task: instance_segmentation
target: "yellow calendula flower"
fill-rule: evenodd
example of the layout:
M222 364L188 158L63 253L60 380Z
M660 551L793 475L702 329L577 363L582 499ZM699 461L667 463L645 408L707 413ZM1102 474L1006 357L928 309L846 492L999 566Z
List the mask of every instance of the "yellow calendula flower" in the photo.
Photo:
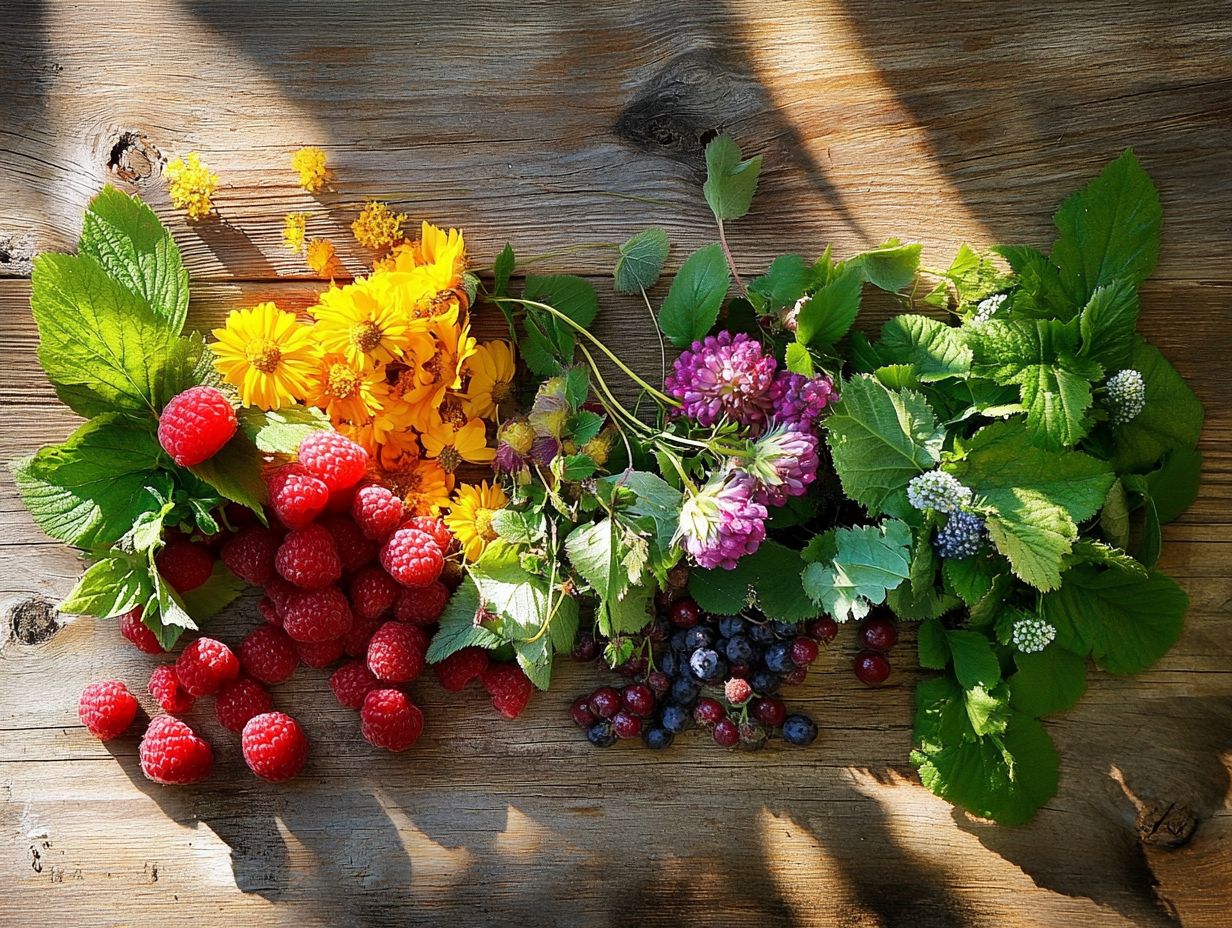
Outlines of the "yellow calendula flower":
M393 472L382 472L380 481L403 499L405 512L409 515L436 517L449 505L449 499L455 484L454 477L446 472L436 461L414 460L406 468Z
M471 419L459 427L455 422L444 420L422 434L421 439L427 457L436 459L447 473L453 473L463 461L478 464L491 462L495 454L494 449L487 446L485 425L481 419Z
M332 276L327 273L334 262L336 257L336 252L332 243L323 239L314 239L307 243L305 259L308 266L319 277Z
M413 332L410 322L397 314L393 308L379 300L369 280L362 278L342 287L332 287L320 295L319 302L308 311L317 321L313 333L324 351L343 354L349 362L368 370L380 363L389 363L415 348L417 334L422 350L426 350L428 339L427 334Z
M350 362L341 353L327 353L319 356L308 382L307 402L324 410L335 424L344 421L355 423L367 421L381 406L382 395L389 390L383 379L375 377L361 367Z
M493 514L508 503L508 497L498 485L489 485L486 481L477 486L464 484L460 486L450 505L450 511L444 518L446 526L461 544L464 556L470 561L475 561L481 556L488 543L498 537L492 525Z
M177 157L167 164L164 174L169 184L169 197L174 208L183 209L190 220L199 220L209 215L213 210L212 196L218 184L218 176L201 161L198 152L192 151L184 159Z
M284 220L283 237L284 243L289 250L296 254L303 254L305 247L306 224L309 214L301 212L294 212L286 215Z
M465 397L470 415L495 419L502 405L510 396L516 369L513 350L507 341L496 340L480 343L463 367L468 375Z
M309 146L298 149L292 156L291 161L292 168L299 173L299 184L307 191L314 194L322 191L325 187L327 177L326 158L325 152L318 147Z
M308 380L316 364L313 355L313 345L308 326L299 324L294 313L282 311L273 303L267 302L250 308L230 312L225 327L212 331L216 341L209 346L215 356L214 366L224 379L238 388L242 404L269 410L292 404L308 392Z
M361 245L376 250L390 247L402 239L403 235L402 228L408 218L405 214L395 213L386 203L378 201L369 201L362 209L351 227L356 239Z

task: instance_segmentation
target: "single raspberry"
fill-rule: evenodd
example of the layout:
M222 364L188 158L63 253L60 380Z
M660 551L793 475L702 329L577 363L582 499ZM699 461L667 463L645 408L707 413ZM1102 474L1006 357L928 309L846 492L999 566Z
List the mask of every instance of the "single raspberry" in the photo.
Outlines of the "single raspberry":
M165 545L156 555L155 560L159 573L179 594L187 593L203 585L211 576L215 561L214 557L209 550L202 545L184 540L176 540Z
M368 454L360 445L336 432L328 430L319 430L311 433L301 441L297 454L298 461L310 472L324 482L331 491L341 490L354 486L364 475L368 462Z
M387 539L380 552L381 564L396 581L407 587L424 587L436 581L441 573L444 562L442 550L430 534L414 528L401 528Z
M533 684L516 664L507 664L492 663L482 674L482 684L491 697L492 706L503 716L509 719L514 719L523 711L529 702L534 689Z
M395 752L406 750L418 740L423 728L423 714L407 695L396 689L375 689L367 693L361 711L361 735L372 745Z
M367 666L379 680L396 683L408 682L418 677L423 670L428 643L427 635L419 628L396 622L386 622L377 629L369 644L367 655Z
M309 745L306 736L297 721L282 712L265 712L250 719L242 729L241 741L242 751L246 763L253 773L265 780L276 782L292 779L300 772L307 758Z
M325 527L333 537L344 571L352 572L374 561L379 549L377 544L364 536L358 525L348 515L331 515L322 518L319 524Z
M739 678L731 678L724 684L724 693L727 700L735 707L746 703L753 694L752 688L747 680Z
M281 612L273 599L268 595L264 595L258 602L258 609L265 621L270 625L281 628L282 622Z
M356 616L350 630L342 638L344 651L348 656L358 658L366 658L369 643L376 630L385 622L382 617L370 618L372 619Z
M349 586L350 599L353 611L357 616L367 619L377 618L392 609L402 589L384 570L374 565L361 569L352 579Z
M190 643L180 655L176 663L176 672L182 685L194 698L212 694L237 677L240 668L238 659L227 645L215 639L202 637Z
M159 716L152 720L139 745L140 767L147 778L160 784L188 784L198 782L206 778L212 770L213 754L209 744L201 738L185 723L171 716Z
M330 686L340 705L344 707L358 710L362 707L367 693L379 687L380 683L367 667L364 661L356 659L346 662L334 671L330 678Z
M235 411L224 394L213 387L195 386L177 395L168 402L159 417L158 436L160 444L176 464L182 467L192 467L212 457L222 449L237 431L237 420Z
M401 590L394 607L394 616L397 621L426 626L438 621L443 613L451 595L447 587L438 581L419 588L405 588Z
M122 635L141 651L147 654L161 654L165 651L159 643L155 634L142 620L143 611L142 607L138 606L118 617L119 629Z
M344 653L343 637L340 636L323 642L295 642L296 652L301 663L311 668L322 669L337 661Z
M222 561L237 577L254 586L264 586L275 574L275 557L280 541L278 535L270 529L259 525L253 525L241 530L224 545L221 552Z
M137 700L122 682L113 680L93 683L86 686L79 699L78 712L81 721L88 731L104 742L124 733L132 723L139 708Z
M416 516L407 520L401 527L406 528L415 528L430 535L444 554L448 554L454 541L452 534L441 519L423 516Z
M267 685L276 685L284 682L292 676L299 661L292 640L281 628L271 625L262 625L250 632L242 642L239 649L239 658L243 672Z
M447 657L433 666L441 686L446 690L452 692L462 691L471 681L481 678L489 663L489 656L487 650L477 647L465 647Z
M342 576L342 564L332 535L321 524L310 524L301 529L290 531L277 550L275 565L278 573L289 582L302 589L318 590L336 582Z
M151 674L148 685L148 692L166 713L178 715L190 710L196 699L183 687L174 665L168 664L155 667Z
M267 690L256 681L248 677L241 676L219 691L215 704L216 714L221 725L231 731L238 733L242 731L249 720L262 713L269 711L272 706L272 700Z
M346 598L337 587L331 586L320 590L298 592L289 599L283 613L284 629L291 638L297 641L313 643L326 641L347 634L354 620Z
M267 482L271 507L279 520L290 529L302 528L312 522L324 509L328 501L329 491L325 483L307 471L302 465L292 463L283 466L270 475Z
M372 484L359 487L353 498L351 512L353 518L367 538L379 542L383 541L400 526L404 515L404 507L401 498L384 486Z

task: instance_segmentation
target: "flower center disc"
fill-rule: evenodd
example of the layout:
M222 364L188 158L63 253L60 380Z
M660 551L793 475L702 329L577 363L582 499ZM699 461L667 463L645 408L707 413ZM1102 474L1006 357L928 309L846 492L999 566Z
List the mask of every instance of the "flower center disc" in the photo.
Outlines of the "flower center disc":
M359 348L362 352L367 353L372 351L380 345L383 337L383 330L372 319L353 325L349 333L349 338L352 344Z
M245 353L246 358L251 365L262 372L268 374L274 372L281 359L281 352L279 346L270 339L261 338L251 342L246 346Z
M359 383L359 378L351 369L343 365L337 364L331 366L328 376L327 382L329 394L338 399L346 399L351 397L356 393Z

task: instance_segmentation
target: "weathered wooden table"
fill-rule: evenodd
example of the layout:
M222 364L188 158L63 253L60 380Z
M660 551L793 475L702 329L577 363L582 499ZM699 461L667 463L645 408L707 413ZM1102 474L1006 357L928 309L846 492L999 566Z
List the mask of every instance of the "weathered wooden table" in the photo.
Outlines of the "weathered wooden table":
M103 621L66 622L50 608L79 573L72 554L39 535L1 477L0 925L388 924L669 925L1227 925L1232 919L1232 817L1228 805L1232 718L1232 403L1232 264L1232 5L1125 2L977 4L844 2L595 4L235 3L5 2L0 47L0 455L6 459L65 436L73 424L37 368L27 280L32 250L73 248L84 203L108 180L146 195L173 229L193 274L192 322L205 327L231 307L265 298L301 308L319 287L279 245L282 214L310 208L341 244L357 202L377 196L439 223L461 225L480 264L510 238L522 255L551 254L540 266L590 275L605 294L611 250L570 246L619 241L650 223L670 230L676 261L712 233L699 186L704 141L723 128L767 162L754 212L732 230L733 246L750 273L781 252L856 251L894 234L927 242L926 262L943 265L961 242L1050 242L1049 214L1060 198L1130 144L1160 184L1166 215L1164 254L1144 293L1143 324L1207 404L1202 497L1167 533L1164 566L1185 584L1193 604L1181 643L1152 671L1132 680L1095 674L1079 708L1048 723L1064 758L1061 791L1028 827L1008 830L968 819L918 786L908 765L914 642L900 644L890 685L869 691L852 677L848 631L795 698L825 729L812 750L728 754L694 738L660 756L630 747L594 752L565 721L565 708L590 675L570 665L517 723L500 721L474 690L454 697L422 687L429 728L416 750L398 757L369 752L317 673L301 671L277 699L298 711L316 747L306 775L290 786L266 786L246 773L234 741L216 735L220 770L204 788L162 789L141 778L131 737L103 747L76 724L75 699L84 682L108 674L140 686L151 665ZM193 148L221 173L220 221L189 226L167 206L158 160ZM288 176L288 151L310 142L329 149L338 189L315 204ZM604 329L647 372L658 369L636 303L607 296ZM219 624L234 639L252 619L249 602Z

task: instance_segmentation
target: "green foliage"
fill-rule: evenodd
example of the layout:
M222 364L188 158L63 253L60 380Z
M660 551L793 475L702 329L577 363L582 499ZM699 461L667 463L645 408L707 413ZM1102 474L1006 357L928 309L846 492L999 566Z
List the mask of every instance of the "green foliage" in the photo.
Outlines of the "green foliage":
M667 233L659 228L649 228L633 236L620 245L614 272L615 290L619 293L635 293L653 286L658 280L669 253L669 243Z
M1027 715L1038 717L1068 710L1074 706L1086 690L1086 666L1083 658L1061 647L1053 645L1037 653L1016 653L1014 659L1017 670L1009 679L1012 707Z
M449 601L439 621L439 628L432 640L427 653L427 660L435 664L463 648L472 646L491 649L501 645L501 638L477 622L477 613L480 605L478 590L474 580L468 576L463 581Z
M730 285L730 276L726 259L720 244L714 243L698 249L687 258L673 280L659 313L659 322L663 333L675 347L684 348L707 334L714 325Z
M904 289L914 282L919 266L922 244L916 243L903 245L898 239L889 239L879 247L856 255L845 262L844 267L855 271L865 281L885 291L896 292Z
M535 373L547 376L556 374L572 363L576 346L575 330L566 322L532 307L526 307L525 324L525 335L520 344L521 358ZM583 278L569 275L537 276L527 275L523 295L525 299L551 306L583 328L590 326L598 312L598 298L592 285Z
M863 271L859 267L846 269L813 292L801 308L797 321L796 340L802 344L823 347L831 346L848 333L859 312L863 280Z
M1130 366L1142 374L1146 387L1146 406L1134 420L1116 428L1112 463L1118 471L1145 471L1155 466L1165 454L1175 449L1194 450L1203 423L1203 409L1200 401L1158 349L1139 338L1133 349Z
M707 570L693 568L690 572L689 591L702 610L721 615L735 615L748 608L758 608L770 619L792 622L816 616L817 609L801 582L801 576L805 566L800 553L776 542L768 541L762 544L754 554L743 557L732 571L719 568Z
M839 621L863 618L872 607L885 601L887 592L894 589L910 576L912 538L910 528L899 520L887 520L879 526L861 526L853 528L841 528L834 532L834 552L827 562L811 562L803 571L804 589L816 604Z
M742 162L740 149L729 135L723 134L714 139L706 146L707 179L703 188L704 196L718 221L739 219L748 212L756 188L762 160L760 155Z
M259 451L270 454L294 455L303 439L313 432L330 428L329 420L323 411L315 407L295 405L272 411L263 411L256 407L242 407L237 416L239 430L248 437Z
M964 378L971 372L972 351L966 344L960 330L936 320L920 315L899 315L890 320L883 326L880 339L875 345L867 346L858 361L859 369L871 373L875 369L891 365L907 367L914 382L927 383L952 378Z

